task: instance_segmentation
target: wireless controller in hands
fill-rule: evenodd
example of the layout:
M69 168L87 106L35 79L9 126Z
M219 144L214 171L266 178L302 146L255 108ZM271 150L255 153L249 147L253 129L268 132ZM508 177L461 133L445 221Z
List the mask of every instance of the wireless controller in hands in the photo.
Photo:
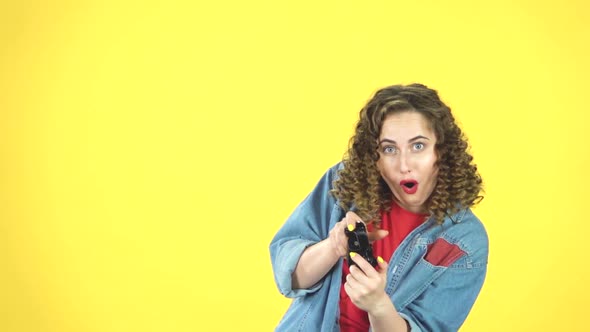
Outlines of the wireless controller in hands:
M345 233L348 238L348 262L349 266L357 265L350 256L350 253L353 252L360 255L370 264L375 268L378 264L377 259L373 255L372 247L369 241L366 227L364 223L360 221L357 221L354 230L350 231L345 227Z

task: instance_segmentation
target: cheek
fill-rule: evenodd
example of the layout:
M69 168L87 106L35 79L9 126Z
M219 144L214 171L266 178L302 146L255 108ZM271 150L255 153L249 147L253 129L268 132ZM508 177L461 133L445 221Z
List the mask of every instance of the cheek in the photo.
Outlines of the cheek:
M376 163L376 167L379 173L383 178L384 174L384 171L383 171L385 167L384 168L384 164L383 157L381 157Z
M433 152L430 156L428 163L430 166L431 171L436 174L438 173L438 168L437 163L438 159L437 154Z
M385 182L389 184L393 181L393 176L392 172L391 167L387 167L386 162L382 159L380 159L377 163L377 169L380 175Z
M426 165L425 169L429 174L428 178L433 182L435 183L437 178L438 178L439 169L437 165L436 164L437 159L436 156L432 156L425 164Z
M437 158L432 158L432 159L429 164L430 166L431 173L435 176L438 175L439 169L439 168L437 164Z
M435 168L433 173L432 174L431 179L433 180L431 180L433 184L433 186L436 185L438 177L438 168Z
M431 168L431 174L430 178L432 183L433 188L436 184L438 179L439 172L439 170L438 166L434 165Z

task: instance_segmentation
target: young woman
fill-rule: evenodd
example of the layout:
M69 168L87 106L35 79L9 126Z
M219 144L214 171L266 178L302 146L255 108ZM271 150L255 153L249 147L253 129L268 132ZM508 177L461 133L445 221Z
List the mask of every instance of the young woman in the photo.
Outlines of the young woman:
M281 293L294 300L278 326L276 331L456 331L462 325L484 282L487 264L488 240L485 228L469 208L481 199L481 179L467 149L467 144L448 107L440 99L437 92L421 84L391 86L378 91L362 110L349 150L343 161L328 170L310 194L294 211L272 240L270 250L275 280ZM345 228L354 229L357 221L366 223L378 265L374 267L360 255L350 254L355 265L345 259L348 252Z

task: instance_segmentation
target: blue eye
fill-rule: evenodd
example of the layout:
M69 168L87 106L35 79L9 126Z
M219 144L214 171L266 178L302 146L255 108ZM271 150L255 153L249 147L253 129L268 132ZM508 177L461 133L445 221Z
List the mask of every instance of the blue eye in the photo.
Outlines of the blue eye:
M390 154L392 154L396 152L398 150L395 147L391 146L387 146L383 148L383 153Z
M414 149L417 150L423 150L425 148L425 144L421 143L415 143L414 145Z

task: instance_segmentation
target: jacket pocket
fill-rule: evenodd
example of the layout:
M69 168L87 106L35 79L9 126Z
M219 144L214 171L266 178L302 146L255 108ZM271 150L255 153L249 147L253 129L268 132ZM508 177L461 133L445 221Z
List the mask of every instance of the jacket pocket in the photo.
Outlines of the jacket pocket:
M449 267L466 254L457 244L452 244L446 240L442 238L438 238L434 243L428 245L424 260L430 263L435 266L440 266Z
M449 268L444 266L435 265L426 260L427 249L427 245L421 245L413 249L419 251L415 254L419 255L417 260L412 266L410 262L407 263L412 267L404 274L401 281L396 288L392 290L395 304L398 311L402 310L410 303L418 297Z

